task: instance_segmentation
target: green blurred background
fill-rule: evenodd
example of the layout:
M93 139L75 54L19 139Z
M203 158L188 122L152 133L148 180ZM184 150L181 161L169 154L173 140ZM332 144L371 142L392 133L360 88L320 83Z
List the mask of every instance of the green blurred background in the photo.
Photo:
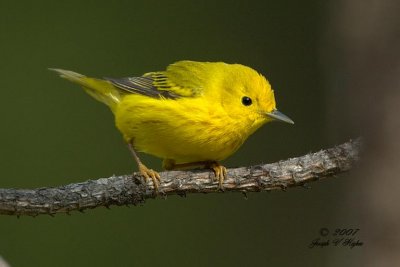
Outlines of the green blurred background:
M252 136L238 152L224 163L228 166L238 166L275 161L321 149L346 140L329 138L327 131L327 90L322 67L321 42L329 11L328 1L269 1L163 1L79 1L1 2L0 7L0 28L1 122L0 143L1 188L30 188L59 185L132 172L136 167L119 133L114 127L112 115L105 106L93 100L77 86L61 79L46 68L58 67L97 77L117 77L139 75L146 72L164 69L166 65L178 60L219 61L248 65L265 74L273 85L279 109L297 122L294 126L276 123L266 125ZM318 234L320 227L355 227L359 222L347 214L341 214L345 197L343 189L348 179L338 178L312 184L312 189L294 188L287 192L251 193L246 201L241 194L190 195L186 198L170 197L166 200L150 200L142 207L125 207L99 208L82 214L30 217L0 217L0 254L13 266L150 266L154 265L195 266L215 265L222 266L262 265L301 266L325 266L338 262L355 263L362 250L342 248L308 249L308 245ZM144 155L143 159L151 168L160 169L161 163L159 159Z

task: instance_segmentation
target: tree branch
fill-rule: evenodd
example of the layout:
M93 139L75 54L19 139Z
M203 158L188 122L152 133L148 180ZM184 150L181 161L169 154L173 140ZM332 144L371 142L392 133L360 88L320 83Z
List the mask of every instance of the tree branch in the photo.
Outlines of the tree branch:
M102 206L108 207L114 205L143 204L146 199L155 197L151 181L147 186L141 183L141 176L136 173L132 175L115 176L52 188L24 189L0 189L0 214L11 215L26 215L35 216L41 214L53 215L57 213L68 213L76 210L81 211ZM310 182L333 176L351 169L359 157L361 140L357 139L332 148L275 163L228 169L228 177L223 184L225 191L240 192L252 192L267 191L279 189L284 190L289 187L300 186ZM170 171L161 173L160 195L179 195L184 196L188 193L213 193L218 192L218 182L213 180L214 174L207 170L195 170L193 171Z

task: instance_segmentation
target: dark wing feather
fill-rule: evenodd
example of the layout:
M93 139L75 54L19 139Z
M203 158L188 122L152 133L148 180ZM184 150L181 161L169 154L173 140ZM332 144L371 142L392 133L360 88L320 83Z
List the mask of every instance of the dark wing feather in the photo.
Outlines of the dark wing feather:
M154 82L165 78L160 75L152 76L148 75L148 76L135 77L117 78L105 78L105 80L109 81L116 87L120 89L129 93L140 94L151 97L156 98L178 99L181 96L169 90L169 85L162 86L164 85L159 85L155 86Z

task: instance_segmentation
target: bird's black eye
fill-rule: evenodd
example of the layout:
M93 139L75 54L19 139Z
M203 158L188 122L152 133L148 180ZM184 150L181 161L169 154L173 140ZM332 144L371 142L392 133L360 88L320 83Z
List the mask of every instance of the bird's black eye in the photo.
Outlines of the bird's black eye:
M246 106L248 106L252 104L252 99L249 97L246 96L242 97L242 104Z

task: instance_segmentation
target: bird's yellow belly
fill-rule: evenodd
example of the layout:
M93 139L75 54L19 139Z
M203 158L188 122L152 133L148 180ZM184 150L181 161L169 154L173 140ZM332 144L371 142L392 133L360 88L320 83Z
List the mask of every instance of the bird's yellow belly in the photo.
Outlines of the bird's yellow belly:
M208 131L209 129L201 125L192 125L192 132L182 131L178 128L178 129L165 130L163 126L159 127L156 125L151 125L148 130L146 135L138 134L135 138L134 145L138 150L166 159L172 159L177 163L182 163L211 160L216 161L225 159L237 150L242 143L239 139L232 135L221 135L218 133L211 133L209 132L205 138L201 137L201 132ZM162 131L163 135L158 134Z
M121 103L116 113L116 124L128 142L132 141L135 147L140 151L166 159L172 159L177 163L183 163L212 160L217 161L225 159L237 150L248 136L237 131L237 125L233 125L233 121L227 115L223 110L212 110L197 103L192 99L190 104L180 100L163 100L143 99L136 97L131 97Z

